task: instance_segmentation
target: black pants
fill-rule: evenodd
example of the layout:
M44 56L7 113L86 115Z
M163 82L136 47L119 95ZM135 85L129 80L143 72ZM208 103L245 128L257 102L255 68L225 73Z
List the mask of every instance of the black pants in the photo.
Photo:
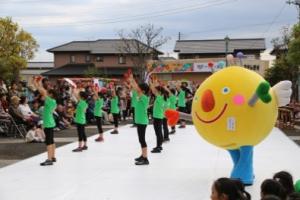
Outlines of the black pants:
M154 118L153 119L153 124L156 136L157 142L157 147L161 147L162 145L163 140L162 129L162 124L163 120L162 119Z
M79 141L80 142L84 141L85 143L87 140L87 138L85 132L85 125L83 124L77 124L78 137Z
M184 113L186 113L186 107L178 107L178 111ZM185 120L181 119L178 121L181 123L185 122Z
M114 127L117 128L118 128L119 116L119 114L113 113L112 112L114 123Z
M45 138L46 136L45 140L45 144L48 145L46 146L54 144L54 137L53 128L44 128Z
M137 127L138 137L141 147L143 148L147 147L146 141L145 139L146 129L147 125L137 124Z
M167 120L166 118L163 118L163 135L164 137L162 138L167 139L169 138L169 131L168 127Z
M97 127L98 129L98 133L103 133L102 124L102 117L95 116L96 120Z
M123 120L125 121L127 116L127 110L123 110L122 113Z
M133 119L133 123L135 126L135 108L133 107L131 109L133 110L131 110Z

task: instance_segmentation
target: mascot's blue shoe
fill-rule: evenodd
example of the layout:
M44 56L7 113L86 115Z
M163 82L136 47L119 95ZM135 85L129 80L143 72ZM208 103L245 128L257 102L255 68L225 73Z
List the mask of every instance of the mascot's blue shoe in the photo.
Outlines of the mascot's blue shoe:
M244 185L252 185L254 180L253 169L253 146L243 146L238 149L232 150L228 150L230 154L234 164L233 169L231 173L231 178L238 179L242 181Z

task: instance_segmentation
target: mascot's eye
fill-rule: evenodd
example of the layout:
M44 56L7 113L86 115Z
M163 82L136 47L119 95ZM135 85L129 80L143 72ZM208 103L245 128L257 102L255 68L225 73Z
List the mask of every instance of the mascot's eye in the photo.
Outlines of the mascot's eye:
M230 88L229 87L225 87L223 88L222 89L222 94L228 94L230 92Z

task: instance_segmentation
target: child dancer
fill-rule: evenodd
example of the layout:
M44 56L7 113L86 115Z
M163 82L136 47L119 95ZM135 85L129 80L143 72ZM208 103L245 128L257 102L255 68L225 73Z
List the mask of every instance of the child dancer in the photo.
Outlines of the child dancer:
M114 85L111 85L112 96L111 103L110 112L111 112L113 116L114 126L114 130L110 133L112 134L116 134L120 133L118 131L118 122L120 114L119 103L119 98L114 87Z
M164 86L163 89L164 89L163 94L163 101L164 99L163 106L163 112L164 116L163 121L163 142L166 142L170 141L169 136L169 131L167 121L167 119L165 115L165 112L168 108L169 110L170 104L169 95L167 86Z
M94 87L94 93L93 97L95 102L94 113L94 114L96 121L97 126L99 135L99 137L95 139L96 142L100 142L104 141L103 135L102 122L102 118L103 114L102 109L104 102L103 95L100 91L99 93Z
M146 128L149 122L148 115L149 98L147 95L149 91L149 88L147 84L143 83L138 86L134 79L133 78L131 74L129 77L130 84L135 91L137 91L137 95L135 107L134 111L135 113L134 123L136 124L137 128L138 136L139 140L142 150L142 155L134 160L137 162L134 164L139 165L148 165L149 161L147 157L147 145L145 139Z
M173 88L169 90L166 86L167 93L168 91L169 96L168 101L169 99L169 109L177 110L175 109L177 109L176 103L177 105L176 90ZM170 134L174 134L176 131L175 126L173 126L172 125Z
M157 85L159 84L156 82L154 82L154 83L150 81L150 88L152 92L155 96L155 99L153 107L153 124L157 140L157 146L150 152L155 153L159 153L161 152L163 148L162 147L163 138L162 131L162 126L164 115L163 108L164 110L164 106L163 91L164 91L162 87Z
M57 105L55 100L57 96L55 90L51 89L47 91L43 88L41 83L40 80L34 79L33 83L44 99L44 103L43 118L43 123L45 135L46 136L45 143L47 146L47 152L48 156L47 160L39 164L42 166L53 165L53 162L56 162L55 153L54 134L53 130L56 126L55 121L53 116L53 112L55 111Z
M85 133L86 117L86 111L88 107L88 104L86 103L87 95L84 91L80 91L79 94L77 90L76 89L75 94L76 97L79 101L76 108L75 119L75 123L77 124L78 140L78 148L74 149L73 152L81 152L82 150L86 150L88 149L87 144L87 138Z

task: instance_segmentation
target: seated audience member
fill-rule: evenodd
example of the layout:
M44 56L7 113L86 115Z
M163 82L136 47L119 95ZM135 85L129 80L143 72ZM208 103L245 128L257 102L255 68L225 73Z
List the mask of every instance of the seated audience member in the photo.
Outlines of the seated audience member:
M13 96L11 99L9 109L9 113L14 120L17 124L27 124L26 121L26 119L20 111L19 108L19 104L20 98L17 96Z
M45 140L45 134L43 130L44 129L33 127L27 132L26 137L26 142L44 142Z
M4 119L8 120L11 119L11 116L6 112L2 106L1 102L0 105L0 119Z
M0 103L2 107L2 109L6 112L8 112L8 107L9 107L6 94L4 94L0 93Z
M40 117L32 111L28 104L27 98L26 96L22 96L20 99L19 109L22 114L28 121L33 121L36 125L40 119Z
M213 183L212 187L211 200L248 200L247 198L239 189L236 182L231 179L227 178L219 178Z
M295 191L294 188L293 178L291 174L289 172L283 171L281 171L279 172L275 174L274 173L273 180L274 180L278 181L283 187L283 193L285 199L287 196Z
M59 129L63 129L68 128L72 125L71 124L68 120L68 116L66 115L65 110L63 106L59 104L56 109L55 113L54 114L56 122L57 125Z
M261 185L261 198L263 199L264 196L269 195L274 195L278 197L283 200L285 199L284 196L283 190L284 190L283 186L278 182L272 179L265 179Z

